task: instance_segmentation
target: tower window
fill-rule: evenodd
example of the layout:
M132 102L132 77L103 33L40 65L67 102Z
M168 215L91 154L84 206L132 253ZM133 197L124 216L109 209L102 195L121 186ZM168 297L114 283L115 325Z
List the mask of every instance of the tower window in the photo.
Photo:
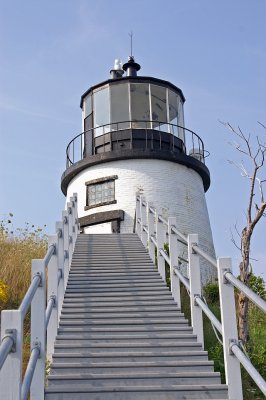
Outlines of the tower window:
M115 196L115 180L119 177L115 176L106 177L93 180L85 183L87 192L86 199L87 199L85 209L86 210L96 207L112 204L116 203Z

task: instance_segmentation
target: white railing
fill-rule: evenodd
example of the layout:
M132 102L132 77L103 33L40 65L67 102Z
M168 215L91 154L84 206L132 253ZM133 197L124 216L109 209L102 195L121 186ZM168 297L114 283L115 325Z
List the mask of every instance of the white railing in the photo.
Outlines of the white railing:
M56 223L56 234L48 237L48 249L44 258L39 260L32 260L32 280L27 292L18 310L4 310L1 314L0 373L0 398L4 400L27 400L30 393L31 400L43 400L44 396L46 361L51 361L58 325L74 247L79 229L77 210L77 194L74 194L67 205L67 209L62 214L62 221ZM23 341L23 321L31 305L31 353L23 381L22 379Z
M237 333L236 314L234 292L234 287L240 290L263 311L266 312L266 302L232 274L231 258L222 258L214 259L198 246L198 234L190 234L186 235L178 231L176 217L170 217L166 219L159 214L152 204L146 201L143 195L137 195L136 202L136 231L144 246L147 247L151 258L155 263L155 254L157 254L157 260L158 270L163 279L166 281L165 262L170 266L171 293L177 303L181 308L180 281L185 285L190 297L190 303L192 327L200 342L204 343L204 337L202 311L204 312L218 332L222 335L226 381L228 388L229 400L243 400L240 362L264 394L266 396L266 382L252 364L241 348ZM200 262L201 258L217 268L220 298L221 323L215 316L204 301L201 292ZM181 249L183 245L187 246L188 260L183 259ZM184 276L180 267L185 262L187 269L188 278ZM169 256L164 249L165 242L169 244Z

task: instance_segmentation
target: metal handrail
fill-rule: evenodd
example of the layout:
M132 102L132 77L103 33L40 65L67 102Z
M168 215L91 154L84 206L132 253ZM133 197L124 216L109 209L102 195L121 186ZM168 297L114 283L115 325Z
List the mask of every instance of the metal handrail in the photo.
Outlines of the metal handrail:
M46 311L45 316L45 323L46 331L47 329L52 312L54 305L55 305L56 297L56 296L51 295L47 303Z
M0 345L0 371L5 361L9 353L10 353L15 342L14 337L13 339L11 335L6 335L2 340L1 344Z
M20 310L22 314L22 315L23 320L31 304L33 298L40 284L42 279L41 275L37 274L32 278L32 279L31 283L20 305L19 310Z
M196 253L201 256L212 265L216 268L217 268L217 260L216 260L212 257L209 255L197 245L195 244L192 245L192 250Z
M163 216L159 215L158 218L158 220L164 224L166 226L168 226L168 222L167 221Z
M259 296L243 283L237 278L229 271L225 271L224 276L226 280L233 284L233 286L240 290L241 291L254 303L265 313L266 313L266 302Z
M160 249L159 251L160 255L162 255L165 261L170 265L170 259L168 255L165 251L164 249Z
M184 285L189 292L190 287L189 286L189 279L184 276L180 271L178 268L179 267L174 267L174 272L175 274Z
M233 342L230 347L230 349L232 352L238 359L242 365L248 373L256 383L259 388L260 388L264 395L266 395L266 382L250 361L248 358L239 347L238 344Z
M52 256L55 252L56 248L55 244L51 244L53 245L50 245L44 258L44 265L47 267Z
M202 310L215 327L219 332L221 335L222 333L222 325L221 323L216 317L204 301L203 301L201 297L197 295L196 297L195 295L195 302L200 306Z
M116 132L120 131L125 130L125 124L129 124L127 129L145 129L146 133L146 143L148 139L147 133L150 131L156 131L170 134L172 136L181 140L183 144L183 150L186 155L187 153L187 147L185 143L189 141L188 137L191 136L192 149L194 155L199 155L202 160L201 160L204 164L204 159L209 156L209 152L204 149L204 144L200 136L193 131L189 129L179 125L165 122L161 121L149 120L138 120L134 121L130 120L126 120L124 121L120 121L116 123L110 123L106 124L96 127L91 128L75 136L68 144L66 150L66 161L67 167L84 158L85 135L91 132L101 129L103 133L99 137L107 133ZM76 147L76 149L80 149L80 156L78 160L75 160L75 143L77 141L81 142ZM184 140L172 133L174 132L178 132L181 128L184 136ZM167 126L169 131L161 130L162 125L163 127ZM145 124L145 128L136 126L136 124ZM160 136L160 149L161 147L161 134ZM152 126L156 124L156 128ZM195 142L198 146L196 148ZM174 146L174 140L173 142L173 148ZM151 138L153 141L153 136Z
M187 245L188 243L187 237L185 235L178 231L176 227L175 226L171 226L171 231L181 238L183 240L183 244Z
M28 363L21 389L21 400L27 400L28 398L29 393L32 380L35 370L37 361L39 357L40 353L40 345L37 341L31 351L31 353L30 358Z

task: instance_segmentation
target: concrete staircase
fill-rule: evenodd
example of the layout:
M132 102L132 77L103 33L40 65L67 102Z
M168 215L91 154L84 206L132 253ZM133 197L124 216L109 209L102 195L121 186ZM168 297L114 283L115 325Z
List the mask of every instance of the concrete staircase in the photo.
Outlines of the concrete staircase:
M136 234L84 235L78 237L74 253L60 321L45 400L128 400L217 399L227 399L227 387L220 384L220 374L213 372L213 363L208 361L207 352L203 350L187 321L176 305L169 291Z

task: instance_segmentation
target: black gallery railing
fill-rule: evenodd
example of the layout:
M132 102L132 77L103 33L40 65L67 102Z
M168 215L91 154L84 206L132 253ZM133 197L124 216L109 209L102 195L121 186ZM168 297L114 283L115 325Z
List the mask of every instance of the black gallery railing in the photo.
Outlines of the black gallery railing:
M154 121L123 121L104 125L92 128L81 133L73 138L69 143L66 149L66 168L79 161L92 155L118 150L128 149L153 150L168 150L174 152L182 152L195 158L205 164L205 159L210 153L204 149L204 144L201 138L194 132L188 129L178 125L169 123Z

